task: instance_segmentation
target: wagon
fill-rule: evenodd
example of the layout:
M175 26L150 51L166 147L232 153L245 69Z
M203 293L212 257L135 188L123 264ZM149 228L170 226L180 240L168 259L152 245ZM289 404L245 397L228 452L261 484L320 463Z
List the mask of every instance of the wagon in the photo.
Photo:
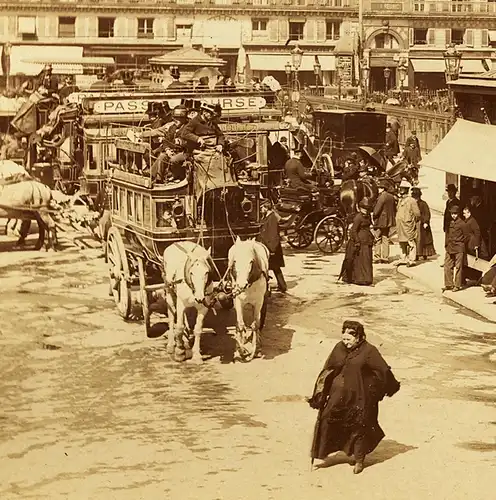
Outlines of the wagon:
M148 335L152 326L152 313L166 314L162 302L164 290L162 257L165 248L176 242L191 241L211 249L212 259L218 275L216 281L220 283L226 274L228 253L236 236L245 239L257 236L260 229L260 183L258 179L246 177L242 180L231 177L231 181L212 185L201 176L202 169L193 169L191 164L187 166L188 174L183 181L165 184L156 184L148 172L153 158L150 145L119 138L115 144L117 161L109 164L112 170L110 181L112 203L111 210L111 224L107 238L107 249L110 289L120 315L125 319L130 319L133 313L132 292L138 290L145 327Z

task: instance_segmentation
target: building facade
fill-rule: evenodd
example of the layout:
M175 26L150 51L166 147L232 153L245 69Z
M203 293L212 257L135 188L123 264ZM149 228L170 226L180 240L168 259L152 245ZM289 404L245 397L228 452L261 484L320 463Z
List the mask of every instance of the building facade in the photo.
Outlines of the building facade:
M325 83L331 83L335 77L336 67L334 48L340 37L351 34L357 15L356 0L127 0L123 1L109 0L55 0L42 5L33 0L27 0L21 3L0 2L0 41L18 45L41 45L46 47L48 54L59 56L57 47L71 45L82 46L86 57L113 57L118 65L142 67L150 58L187 46L208 51L215 48L217 56L227 61L225 71L232 76L239 70L238 54L241 46L246 54L244 69L245 77L272 75L282 83L287 79L285 67L291 57L289 52L297 41L304 53L299 75L302 81L315 82L314 66L317 61L321 67L320 79Z
M214 49L219 57L227 61L224 71L232 76L242 70L245 77L272 75L282 83L287 79L285 68L291 57L289 52L297 41L304 53L298 77L304 83L356 85L359 74L357 60L350 58L357 47L358 17L358 1L363 5L363 54L370 67L369 89L379 91L400 86L398 65L403 62L408 65L408 76L403 82L403 86L434 89L445 88L443 52L448 43L455 43L463 53L462 73L475 73L489 69L496 41L496 2L485 0L476 1L444 0L390 0L383 2L372 0L75 0L55 0L40 4L37 0L25 0L21 3L0 1L0 42L25 47L24 54L33 46L46 48L45 55L62 60L67 54L66 46L82 47L84 57L112 57L119 66L144 67L149 59L186 46L208 51ZM246 60L240 64L239 55L240 47ZM315 76L316 63L320 64L320 73ZM12 74L16 63L13 50ZM383 71L389 67L389 78Z

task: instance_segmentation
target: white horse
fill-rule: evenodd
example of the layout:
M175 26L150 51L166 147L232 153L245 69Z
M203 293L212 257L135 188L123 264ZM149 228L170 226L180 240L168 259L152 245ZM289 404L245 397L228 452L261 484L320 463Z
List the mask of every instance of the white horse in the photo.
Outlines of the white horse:
M204 320L209 308L213 305L213 280L215 275L210 251L195 243L186 241L187 242L175 243L166 248L163 255L164 269L163 274L165 286L169 323L167 348L169 353L174 354L175 361L183 361L187 358L186 351L192 349L192 362L202 363L200 344ZM191 331L186 312L192 309L196 309L197 315L193 330L194 337L191 336ZM186 337L187 344L183 343Z
M250 360L254 357L261 354L260 334L265 318L265 302L268 289L269 251L263 244L252 239L244 241L237 237L235 243L230 249L228 254L229 270L233 285L234 302L236 314L236 331L237 355L245 360ZM244 315L248 307L252 310L251 334L247 334ZM247 348L247 343L251 343L251 348Z

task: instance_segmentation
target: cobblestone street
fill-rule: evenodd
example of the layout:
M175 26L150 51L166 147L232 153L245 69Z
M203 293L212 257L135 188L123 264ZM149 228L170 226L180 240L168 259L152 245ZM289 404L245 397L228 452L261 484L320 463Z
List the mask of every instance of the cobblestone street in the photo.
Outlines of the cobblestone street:
M414 281L401 277L392 266L375 266L375 287L335 284L343 255L325 256L311 250L286 256L289 294L272 293L263 340L265 358L246 364L231 362L234 342L226 332L204 335L203 351L208 359L202 366L172 363L165 350L165 339L146 339L142 324L122 321L108 295L106 264L94 252L70 250L53 254L21 252L0 254L2 292L0 326L1 355L0 499L129 499L152 498L259 499L347 498L444 499L484 499L492 489L496 469L495 412L495 382L496 326L477 319ZM387 437L367 459L364 474L354 476L345 456L337 455L335 466L310 472L309 448L316 414L303 399L311 393L316 375L340 335L341 322L349 317L363 321L371 343L378 346L403 386L398 395L381 403L380 421Z

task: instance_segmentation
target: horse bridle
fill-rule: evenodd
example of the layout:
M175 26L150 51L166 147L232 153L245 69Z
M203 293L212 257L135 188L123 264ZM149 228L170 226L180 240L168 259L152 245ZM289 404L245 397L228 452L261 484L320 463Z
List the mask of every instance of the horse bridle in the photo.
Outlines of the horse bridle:
M194 294L196 290L191 278L192 278L192 268L196 262L200 262L201 258L197 258L193 259L190 255L185 263L184 274L185 282ZM208 266L208 272L207 281L205 287L212 283L214 278L214 273L211 265L209 261L211 259L206 259L205 263L206 262Z

